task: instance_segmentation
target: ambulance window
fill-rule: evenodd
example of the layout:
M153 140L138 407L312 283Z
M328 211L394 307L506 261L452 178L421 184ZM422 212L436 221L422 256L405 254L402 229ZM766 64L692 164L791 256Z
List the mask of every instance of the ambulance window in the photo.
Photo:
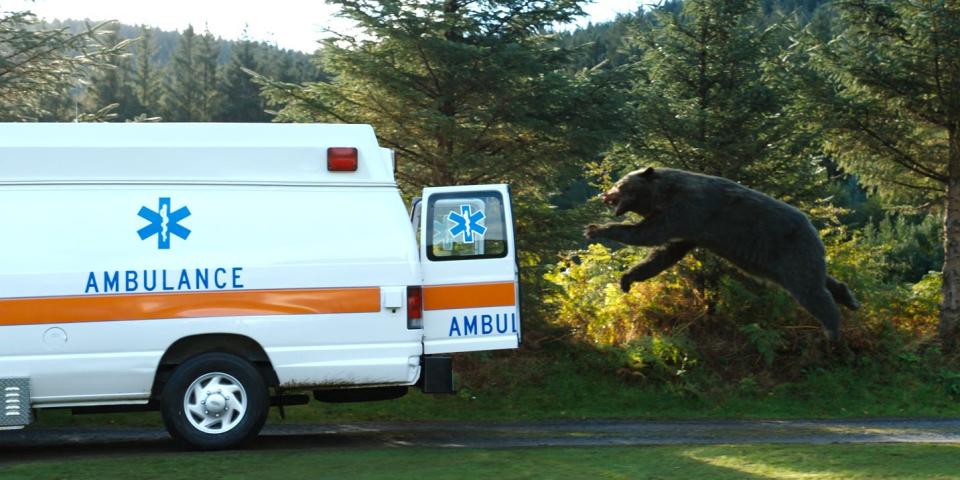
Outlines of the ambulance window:
M507 255L505 219L502 195L496 192L453 193L431 195L427 211L427 237L429 241L427 248L428 259L436 261L490 258L500 258Z

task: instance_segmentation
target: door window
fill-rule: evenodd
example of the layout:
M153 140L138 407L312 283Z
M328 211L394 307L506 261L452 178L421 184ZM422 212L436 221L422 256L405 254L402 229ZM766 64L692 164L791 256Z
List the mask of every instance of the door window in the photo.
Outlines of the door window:
M468 194L462 193L436 194L430 197L427 213L427 238L431 241L427 247L428 258L433 261L496 258L501 258L507 256L506 230L502 195L498 192L472 192Z

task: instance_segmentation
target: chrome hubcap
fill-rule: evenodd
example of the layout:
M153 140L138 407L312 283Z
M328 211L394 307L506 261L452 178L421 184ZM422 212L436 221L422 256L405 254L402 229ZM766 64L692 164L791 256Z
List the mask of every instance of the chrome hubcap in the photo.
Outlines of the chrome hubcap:
M220 434L228 432L238 425L243 418L247 407L247 396L244 388L235 378L227 374L219 372L212 372L197 378L187 389L184 396L184 411L192 426L202 432L210 434Z

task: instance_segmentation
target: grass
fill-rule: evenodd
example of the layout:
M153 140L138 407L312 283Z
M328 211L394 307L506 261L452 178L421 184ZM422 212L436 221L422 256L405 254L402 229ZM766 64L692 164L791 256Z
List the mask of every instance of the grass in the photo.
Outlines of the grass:
M459 393L452 395L425 395L413 388L406 397L394 401L346 404L327 404L313 401L308 405L287 408L287 422L332 422L374 420L429 420L502 421L559 419L612 419L777 418L960 417L960 401L948 391L948 386L922 378L912 370L900 371L846 367L815 371L796 381L765 388L750 382L719 386L706 390L644 381L617 375L588 354L534 354L522 353L490 354L478 353L459 359L465 368ZM161 423L156 413L134 413L72 416L68 411L44 411L39 412L39 424L48 426L89 425L157 426ZM281 421L275 408L270 420Z
M960 445L839 445L768 445L558 448L498 449L417 449L409 448L305 450L162 454L136 457L107 457L65 461L47 461L0 467L0 476L5 480L51 479L102 480L114 478L163 479L195 479L214 475L217 479L330 478L398 479L491 477L501 479L538 478L625 478L686 479L690 478L733 479L801 478L805 479L960 478Z

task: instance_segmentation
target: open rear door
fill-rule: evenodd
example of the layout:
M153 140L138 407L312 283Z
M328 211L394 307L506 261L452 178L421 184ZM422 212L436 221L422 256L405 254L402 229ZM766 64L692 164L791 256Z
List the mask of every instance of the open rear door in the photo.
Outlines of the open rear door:
M520 331L518 276L511 205L508 185L469 186L428 188L424 190L420 220L420 243L423 278L423 301L424 353L430 354L518 348Z

